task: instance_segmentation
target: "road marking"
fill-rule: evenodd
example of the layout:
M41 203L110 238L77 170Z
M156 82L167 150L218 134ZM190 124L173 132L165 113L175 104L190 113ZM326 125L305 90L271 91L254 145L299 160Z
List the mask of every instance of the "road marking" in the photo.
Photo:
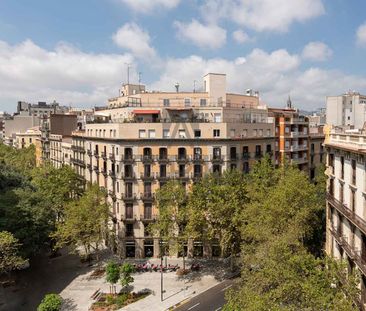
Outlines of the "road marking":
M222 309L222 307L220 307L215 310L216 311L218 311Z
M199 303L196 304L191 307L187 309L190 310L191 310L201 304Z
M231 285L230 285L226 287L221 290L222 291L224 291L233 286Z

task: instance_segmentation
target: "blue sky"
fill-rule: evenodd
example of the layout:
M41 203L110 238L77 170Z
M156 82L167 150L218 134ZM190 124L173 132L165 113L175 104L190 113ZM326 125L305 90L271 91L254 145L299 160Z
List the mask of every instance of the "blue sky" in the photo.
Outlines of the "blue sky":
M126 64L131 63L131 81L137 82L137 72L142 72L142 81L149 89L173 90L175 82L179 82L183 90L192 90L194 79L200 82L203 75L210 71L227 73L228 89L234 92L243 92L247 87L259 90L262 101L271 106L283 106L289 93L297 107L310 110L324 105L325 96L343 93L349 89L366 93L366 18L363 13L366 9L366 2L357 0L125 0L81 0L75 1L15 0L0 0L0 110L13 111L18 100L35 102L56 100L66 105L89 107L105 104L108 98L116 95L120 84L126 81Z

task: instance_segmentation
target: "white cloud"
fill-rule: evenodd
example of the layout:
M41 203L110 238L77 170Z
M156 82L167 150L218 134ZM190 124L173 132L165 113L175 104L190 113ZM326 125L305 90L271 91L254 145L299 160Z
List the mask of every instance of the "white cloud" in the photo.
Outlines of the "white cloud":
M279 50L268 53L259 49L255 49L247 55L231 60L220 58L214 58L206 59L202 57L193 55L186 58L171 58L166 61L159 79L150 84L150 88L160 90L174 90L174 82L179 81L182 90L192 91L193 87L193 82L209 72L227 73L228 91L235 92L243 92L249 88L259 90L261 99L265 103L274 107L284 107L289 93L296 107L309 110L324 106L325 96L341 93L349 89L355 89L361 92L366 90L366 77L347 75L337 70L325 70L317 68L310 68L302 70L300 66L300 57L295 54L290 54L285 50Z
M291 24L295 22L304 22L310 19L324 14L325 10L322 0L236 0L205 0L201 10L202 16L207 19L213 21L220 19L227 19L235 22L240 25L248 27L257 31L267 31L286 32Z
M232 34L233 39L237 42L237 43L242 44L250 40L250 39L249 35L242 30L239 29L235 31Z
M115 43L120 47L126 49L130 51L137 57L145 60L146 61L156 57L156 52L154 48L150 46L151 40L149 33L142 29L135 23L127 23L117 30L117 31L112 37Z
M120 1L135 11L141 13L149 13L160 8L171 9L177 7L180 2L180 0L118 0Z
M226 41L226 30L220 27L215 24L209 24L205 25L193 19L190 23L183 23L178 21L174 22L174 26L177 28L177 35L181 40L190 42L195 45L201 48L213 49L222 47Z
M302 53L302 57L309 60L316 61L325 61L329 59L333 54L333 52L325 43L321 42L309 42L304 48Z
M100 105L105 104L108 98L117 94L120 83L126 80L125 74L126 72L125 63L134 63L134 57L128 54L121 55L113 54L95 54L83 52L70 45L62 43L52 50L43 49L29 39L17 45L10 45L4 41L0 41L0 106L0 110L9 110L14 108L18 100L31 101L35 102L40 100L51 101L56 100L64 104L69 104L85 106Z
M366 46L366 22L360 26L359 27L357 30L356 35L357 44L361 46Z

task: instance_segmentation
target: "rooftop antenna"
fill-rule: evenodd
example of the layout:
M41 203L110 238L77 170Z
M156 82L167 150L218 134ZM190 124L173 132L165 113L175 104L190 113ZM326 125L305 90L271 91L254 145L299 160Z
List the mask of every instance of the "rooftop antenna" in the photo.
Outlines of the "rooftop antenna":
M179 90L179 85L178 81L175 85L176 91L178 94Z
M139 89L139 93L141 93L141 80L142 72L138 72L138 81Z
M126 66L127 64L127 84L129 84L129 79L130 73L131 63L125 63Z

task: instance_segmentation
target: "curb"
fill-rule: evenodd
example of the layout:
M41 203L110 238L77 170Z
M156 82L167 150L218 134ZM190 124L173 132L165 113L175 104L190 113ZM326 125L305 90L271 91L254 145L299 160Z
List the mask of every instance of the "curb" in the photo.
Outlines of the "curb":
M180 302L179 302L172 306L167 309L166 310L166 311L170 311L175 309L191 300L192 298L193 297L188 297L190 298L187 298L183 300Z

